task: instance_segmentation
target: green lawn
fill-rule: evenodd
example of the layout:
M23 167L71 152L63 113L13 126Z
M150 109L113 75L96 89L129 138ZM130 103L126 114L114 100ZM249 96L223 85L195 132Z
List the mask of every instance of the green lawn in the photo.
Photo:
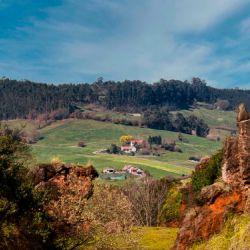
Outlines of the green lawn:
M139 234L140 236L139 247L140 245L141 249L148 250L170 250L173 246L177 235L178 229L174 228L158 227L140 227L135 229L135 233Z
M189 135L183 135L188 139L189 143L177 143L179 147L183 150L183 153L176 153L165 151L160 157L150 156L143 157L139 156L113 155L107 154L95 154L94 152L98 150L107 148L110 144L115 143L119 145L119 137L122 135L130 134L138 138L142 138L146 139L150 135L160 135L164 138L168 138L176 140L178 133L129 126L117 125L110 123L101 122L90 120L67 120L56 122L40 131L44 138L40 141L32 146L33 153L38 162L50 162L53 157L58 156L63 162L84 164L91 163L99 170L103 169L104 167L111 166L115 168L120 168L127 164L131 164L136 165L150 171L153 176L159 177L171 174L177 176L184 174L189 174L195 163L189 161L188 158L191 155L203 156L212 154L221 147L220 143ZM84 148L76 147L79 141L83 141L88 145Z

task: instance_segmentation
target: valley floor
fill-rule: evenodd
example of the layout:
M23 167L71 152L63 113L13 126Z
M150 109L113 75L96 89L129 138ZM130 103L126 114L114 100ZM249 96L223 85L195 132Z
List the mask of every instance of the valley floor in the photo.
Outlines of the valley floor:
M188 143L178 142L178 133L166 131L120 125L116 125L111 123L88 120L66 120L56 122L40 131L43 139L32 146L33 153L38 162L50 162L53 157L58 157L64 162L84 164L93 164L97 170L101 170L106 167L113 167L117 169L121 168L128 163L142 168L149 171L153 176L158 177L169 175L178 176L190 174L196 163L187 159L194 155L202 157L213 153L221 148L221 143L198 137L189 135L183 135L188 141ZM182 149L183 153L165 151L159 156L132 156L94 153L99 150L108 148L112 144L120 145L119 138L123 135L131 134L136 138L147 140L148 136L154 136L159 135L163 138L171 139L176 141L178 146ZM84 141L87 147L81 148L77 146L79 141Z

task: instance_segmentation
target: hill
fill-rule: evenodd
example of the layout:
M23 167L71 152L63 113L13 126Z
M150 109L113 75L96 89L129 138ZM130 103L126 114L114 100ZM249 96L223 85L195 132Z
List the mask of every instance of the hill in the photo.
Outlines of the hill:
M191 156L204 156L209 155L217 151L221 147L221 143L190 135L185 135L187 142L178 142L178 133L168 131L156 130L145 128L118 125L106 122L101 122L90 120L79 120L67 119L69 120L58 121L44 128L39 130L42 139L32 145L32 151L34 156L38 162L50 162L53 157L58 157L63 161L67 162L84 164L89 163L93 164L99 170L108 167L120 168L127 164L135 165L147 170L154 176L159 177L167 175L181 176L183 174L190 174L195 164L196 163L187 159ZM174 140L184 153L172 152L166 151L159 156L134 156L118 155L98 153L97 151L108 148L111 144L120 144L119 140L120 136L130 134L137 138L141 138L147 140L148 136L155 136L159 135L163 138ZM28 121L20 120L9 122L16 127L23 125ZM29 121L26 129L30 130L35 127L34 121ZM82 148L77 146L79 141L85 141L86 147Z
M234 109L240 102L244 102L248 106L250 106L250 90L228 89L218 89L207 86L205 81L203 81L198 78L193 78L191 82L175 80L161 80L152 84L139 81L131 81L117 82L100 80L91 84L79 84L75 85L71 84L54 85L40 84L28 81L20 81L5 79L0 79L0 119L32 118L36 117L40 114L47 114L57 110L57 116L61 118L68 117L70 113L74 112L77 105L89 104L92 103L100 105L108 109L126 110L131 112L138 111L143 111L147 109L151 106L162 107L167 107L172 110L187 109L196 102L204 102L213 104L219 100L226 100L228 103L228 109Z
M216 139L218 137L223 140L224 139L232 133L236 133L236 126L235 122L236 118L236 112L232 111L227 111L215 109L209 109L202 107L195 107L197 108L186 109L188 110L183 110L177 111L181 113L186 117L193 115L203 120L209 126L210 130L209 137L212 138ZM172 112L175 113L177 112Z

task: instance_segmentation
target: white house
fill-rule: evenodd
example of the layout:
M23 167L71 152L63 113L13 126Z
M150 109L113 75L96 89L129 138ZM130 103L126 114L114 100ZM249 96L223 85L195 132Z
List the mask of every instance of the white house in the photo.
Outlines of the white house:
M112 168L106 168L108 169L104 169L103 172L104 173L108 174L115 173L115 170Z
M123 146L121 147L121 151L125 152L126 153L133 153L131 152L135 153L137 150L135 146L133 145L129 145L131 146Z

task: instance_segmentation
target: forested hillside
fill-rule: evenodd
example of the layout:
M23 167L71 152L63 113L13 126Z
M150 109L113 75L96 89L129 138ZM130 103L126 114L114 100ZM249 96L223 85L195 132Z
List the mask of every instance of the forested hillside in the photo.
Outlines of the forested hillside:
M4 78L0 80L0 119L30 118L35 117L39 114L49 112L60 109L65 113L70 113L78 105L93 103L101 105L109 109L126 110L133 112L145 110L149 107L154 106L166 106L171 110L186 109L196 101L213 104L219 100L227 100L228 104L227 109L234 109L240 102L244 102L250 108L250 90L228 89L217 89L206 85L206 83L198 78L193 78L191 82L175 80L164 80L162 79L158 82L151 84L139 81L127 81L119 82L98 80L92 84L72 84L52 85L36 83L28 81L17 81Z

